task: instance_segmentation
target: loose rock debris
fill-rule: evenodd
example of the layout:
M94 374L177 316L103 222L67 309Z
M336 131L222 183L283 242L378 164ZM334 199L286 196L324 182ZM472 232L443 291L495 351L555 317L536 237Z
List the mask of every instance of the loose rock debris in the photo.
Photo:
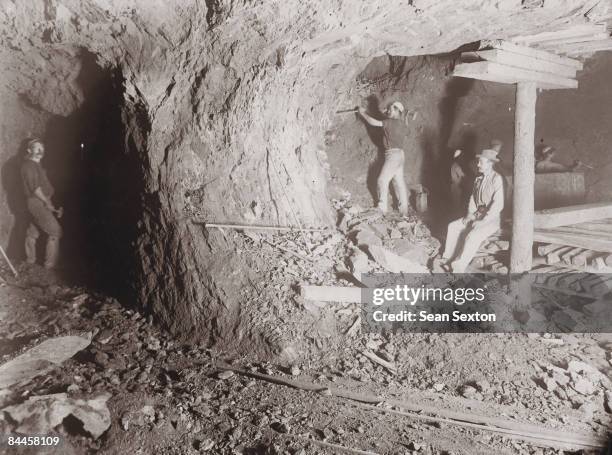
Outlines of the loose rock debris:
M359 305L305 301L299 295L299 284L348 287L357 285L351 258L357 257L363 270L385 272L385 268L371 257L368 244L358 245L355 237L334 232L248 233L229 231L225 235L243 258L266 278L242 290L244 305L253 316L245 340L255 340L254 333L266 334L261 355L245 358L237 351L205 346L184 346L157 329L149 319L109 297L58 284L33 287L0 286L6 303L24 313L0 322L0 331L14 335L3 360L15 358L22 350L59 335L92 333L91 343L45 375L11 385L0 397L3 432L15 432L20 425L5 409L25 404L31 398L63 393L72 400L90 400L102 394L111 394L106 403L111 416L110 425L101 438L74 433L64 424L50 430L64 435L77 452L105 449L110 453L127 453L140 449L147 453L263 453L426 453L559 453L538 449L533 443L476 428L462 429L443 421L417 419L412 411L390 402L386 395L391 388L407 400L423 401L453 412L477 411L492 418L502 413L518 420L601 435L608 429L609 393L610 347L602 337L557 335L564 345L540 343L547 336L501 335L461 335L361 333ZM420 220L352 209L346 219L348 232L359 225L361 232L371 232L370 242L402 257L402 251L413 251L406 257L422 268L439 247ZM308 398L293 390L216 369L219 358L253 373L313 382L317 392ZM335 403L337 386L383 399L366 406ZM427 246L416 255L408 243L399 243L394 230ZM315 258L313 262L303 261L276 246ZM547 390L539 380L555 381L555 389ZM476 371L465 359L469 358L480 366ZM28 332L36 336L18 342Z
M17 382L30 379L37 375L45 374L56 365L60 364L80 351L85 348L90 344L90 340L86 338L74 336L67 336L49 339L14 359L0 366L0 388L5 388Z
M31 397L24 403L4 408L3 411L19 424L15 429L16 432L31 435L47 435L64 420L70 414L82 422L84 430L97 439L107 430L111 423L111 416L105 402L111 397L108 393L87 400L71 398L64 393Z

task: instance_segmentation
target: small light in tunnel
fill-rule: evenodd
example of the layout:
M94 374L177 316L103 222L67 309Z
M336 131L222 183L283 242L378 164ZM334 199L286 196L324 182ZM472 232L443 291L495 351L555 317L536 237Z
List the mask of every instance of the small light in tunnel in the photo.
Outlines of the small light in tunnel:
M81 143L80 145L81 149L84 149L84 143Z

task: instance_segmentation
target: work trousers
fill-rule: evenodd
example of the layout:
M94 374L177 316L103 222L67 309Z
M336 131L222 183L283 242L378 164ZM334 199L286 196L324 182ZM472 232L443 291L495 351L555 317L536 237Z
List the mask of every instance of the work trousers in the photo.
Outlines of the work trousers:
M477 227L472 227L472 223L464 224L463 218L452 221L448 226L445 248L443 255L444 259L453 260L452 264L453 272L463 273L475 255L482 243L490 236L497 232L500 228L500 219L497 217ZM462 240L462 245L458 247L459 240Z
M404 150L395 148L386 150L384 163L377 181L378 199L378 207L384 212L388 211L388 201L389 183L393 183L394 190L398 199L398 208L401 214L407 214L408 208L408 200L407 187L404 178L404 163L405 159Z
M27 229L25 243L26 258L27 262L32 264L36 262L36 244L41 229L47 236L44 267L49 268L56 267L59 254L59 241L62 235L62 228L52 212L45 205L42 200L36 197L30 197L27 202L27 206L32 219Z

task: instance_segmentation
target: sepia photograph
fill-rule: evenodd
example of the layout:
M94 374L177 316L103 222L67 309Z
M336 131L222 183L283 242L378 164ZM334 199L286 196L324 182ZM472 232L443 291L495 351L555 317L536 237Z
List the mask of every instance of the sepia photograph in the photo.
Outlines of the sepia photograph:
M0 0L0 454L213 455L612 455L612 0Z

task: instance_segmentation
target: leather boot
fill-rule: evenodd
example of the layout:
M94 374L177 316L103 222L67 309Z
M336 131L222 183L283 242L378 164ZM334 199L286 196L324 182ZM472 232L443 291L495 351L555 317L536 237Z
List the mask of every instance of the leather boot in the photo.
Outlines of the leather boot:
M44 267L48 269L53 268L57 265L57 263L59 252L59 237L49 236L47 240L46 249L46 255L45 260Z
M36 246L37 238L28 236L26 236L25 241L25 245L26 261L28 264L32 264L36 263Z

